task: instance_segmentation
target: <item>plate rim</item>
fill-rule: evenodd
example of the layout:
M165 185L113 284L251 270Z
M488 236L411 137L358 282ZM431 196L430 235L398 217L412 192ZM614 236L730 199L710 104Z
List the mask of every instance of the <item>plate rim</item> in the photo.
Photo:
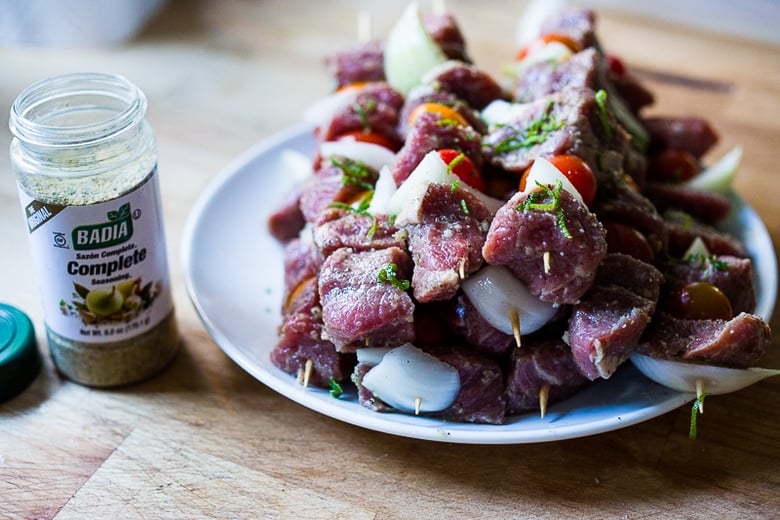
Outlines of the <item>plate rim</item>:
M297 124L273 134L249 147L235 157L210 181L193 206L183 229L180 251L186 289L192 304L211 338L224 353L250 375L277 393L315 412L354 426L397 436L433 441L468 444L522 444L552 442L601 434L642 423L674 410L694 400L695 394L669 390L666 397L652 405L622 416L608 417L592 423L593 427L584 432L581 423L561 428L554 425L528 430L511 428L517 421L501 425L479 425L451 422L425 417L413 417L403 414L372 412L353 402L347 403L359 410L345 410L341 401L331 397L325 389L293 385L294 377L279 370L284 379L258 367L244 350L236 345L222 333L201 302L193 275L195 237L207 209L217 194L246 168L264 154L280 150L283 145L301 139L313 139L311 125ZM748 211L761 224L760 229L751 229L752 233L773 246L771 258L764 260L771 263L773 280L769 280L769 291L761 301L767 302L762 317L768 321L773 313L777 294L777 260L772 241L764 222L746 201L733 192L728 196L740 211ZM475 436L469 430L476 427L491 434ZM523 414L514 418L520 420L535 414ZM626 366L623 371L634 370L641 376L634 366ZM610 380L590 384L609 384Z

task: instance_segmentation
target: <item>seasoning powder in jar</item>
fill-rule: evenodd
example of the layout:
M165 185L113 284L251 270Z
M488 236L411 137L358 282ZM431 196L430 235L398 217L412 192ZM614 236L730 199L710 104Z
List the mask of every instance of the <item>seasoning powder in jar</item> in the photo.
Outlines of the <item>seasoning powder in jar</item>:
M14 137L10 149L12 165L17 178L20 200L40 283L49 348L57 368L70 379L89 386L108 387L140 381L161 370L177 353L180 341L175 318L169 277L157 169L157 156L154 133L145 119L146 97L135 85L120 76L92 73L80 73L48 78L29 87L18 96L11 108L9 125Z

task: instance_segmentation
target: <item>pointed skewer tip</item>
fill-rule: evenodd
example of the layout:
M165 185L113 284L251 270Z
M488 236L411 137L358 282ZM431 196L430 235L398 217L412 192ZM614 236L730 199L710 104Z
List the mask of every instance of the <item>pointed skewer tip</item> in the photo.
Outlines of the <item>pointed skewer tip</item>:
M517 348L521 348L521 338L520 319L518 311L514 309L509 311L508 316Z
M312 373L313 367L313 362L311 359L307 359L304 367L303 380L303 384L302 382L304 388L308 387L309 381Z
M545 384L540 388L539 393L540 417L542 419L545 417L549 395L549 384Z

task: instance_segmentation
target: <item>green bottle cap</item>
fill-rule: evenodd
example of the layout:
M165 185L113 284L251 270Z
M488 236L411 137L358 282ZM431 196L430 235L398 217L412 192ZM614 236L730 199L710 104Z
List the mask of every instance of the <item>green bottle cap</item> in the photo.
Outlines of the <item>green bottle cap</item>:
M16 308L6 304L0 303L0 402L10 399L24 390L33 380L40 370L42 363L41 357L37 344L33 325L28 316Z

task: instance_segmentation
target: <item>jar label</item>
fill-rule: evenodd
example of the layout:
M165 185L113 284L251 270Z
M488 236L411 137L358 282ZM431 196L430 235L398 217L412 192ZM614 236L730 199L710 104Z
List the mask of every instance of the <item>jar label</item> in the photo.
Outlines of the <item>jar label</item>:
M109 201L83 206L58 206L37 201L20 189L20 198L28 228L32 254L37 264L46 324L52 331L71 340L89 343L104 343L122 340L141 334L161 322L173 308L167 261L158 179L155 168L135 190Z

